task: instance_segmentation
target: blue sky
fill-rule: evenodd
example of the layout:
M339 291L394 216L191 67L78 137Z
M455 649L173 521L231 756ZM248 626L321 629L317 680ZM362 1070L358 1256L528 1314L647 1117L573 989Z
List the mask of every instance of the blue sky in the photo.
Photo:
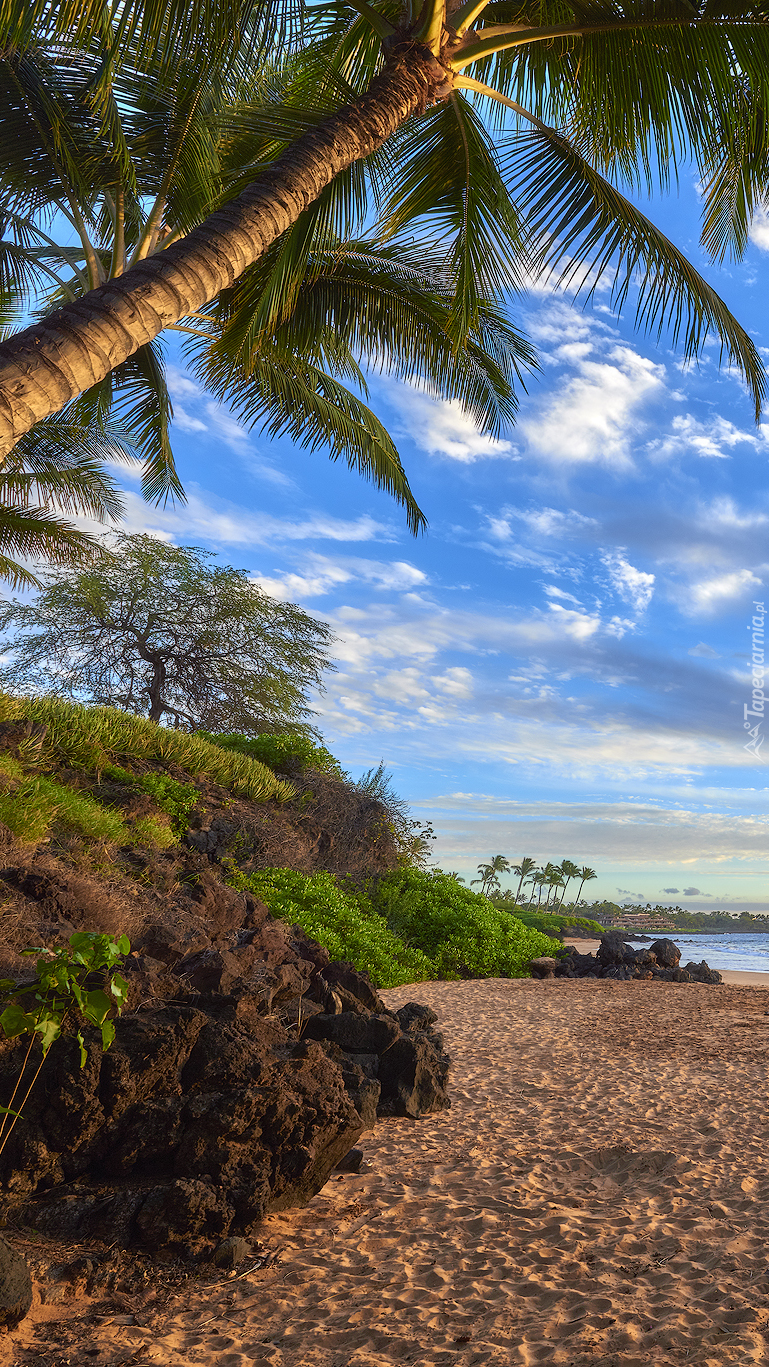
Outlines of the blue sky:
M605 292L585 312L566 295L542 290L515 302L512 310L541 348L542 370L523 398L517 426L498 443L480 435L459 409L381 377L372 377L371 404L391 429L430 527L428 536L412 540L396 505L341 466L245 431L184 372L179 348L168 348L175 405L174 448L189 498L187 507L161 511L145 506L129 486L129 526L212 549L277 593L332 624L337 668L317 706L326 742L353 775L384 759L416 817L434 822L436 863L470 877L489 855L587 862L600 873L590 889L603 898L677 902L690 907L769 908L769 775L764 757L747 752L742 709L750 697L748 627L769 575L768 439L753 423L751 403L737 375L718 370L718 343L709 346L698 370L683 368L678 353L635 334L632 319L615 317ZM678 196L657 201L650 216L700 265L769 357L765 302L769 274L769 220L756 222L745 262L711 270L699 254L696 189L683 181Z

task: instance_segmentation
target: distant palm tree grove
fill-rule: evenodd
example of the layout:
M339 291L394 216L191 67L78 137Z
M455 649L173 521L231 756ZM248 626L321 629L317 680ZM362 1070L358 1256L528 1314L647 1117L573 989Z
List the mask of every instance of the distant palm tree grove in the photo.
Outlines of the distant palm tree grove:
M576 881L579 885L576 895L570 899L570 904L575 905L579 902L585 884L598 876L595 870L586 865L581 867L569 859L563 859L560 864L549 862L541 867L532 857L523 857L518 864L512 864L504 855L496 855L488 862L479 864L477 868L479 878L470 881L472 885L479 884L481 894L525 906L535 906L545 912L556 913L564 906L568 887ZM508 873L518 877L518 885L515 891L501 889L500 875Z

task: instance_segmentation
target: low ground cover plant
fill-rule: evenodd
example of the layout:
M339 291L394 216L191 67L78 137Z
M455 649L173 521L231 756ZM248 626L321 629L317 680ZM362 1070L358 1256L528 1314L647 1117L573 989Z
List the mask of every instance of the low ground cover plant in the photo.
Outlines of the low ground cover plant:
M198 732L202 737L216 746L248 756L259 761L274 771L285 772L287 768L310 769L339 777L345 777L340 765L328 749L308 736L297 733L265 733L255 737L237 734L214 734L206 732Z
M264 902L275 916L298 925L327 948L332 957L343 959L368 972L378 988L426 980L497 976L528 977L528 960L543 954L553 954L561 945L493 907L487 898L457 884L448 874L404 868L371 882L365 890L341 883L325 871L309 876L281 868L247 874L233 868L229 877L234 886L250 891Z
M194 775L203 775L253 802L286 801L294 795L291 784L278 779L269 767L248 755L224 749L198 735L168 729L141 717L122 712L116 708L83 706L60 698L29 698L0 694L0 721L27 720L47 726L47 732L38 744L36 757L42 770L57 763L98 773L104 772L109 765L128 760L152 760L174 764Z
M505 908L505 913L513 916L529 928L539 930L546 934L551 934L555 931L562 930L577 926L592 931L598 937L604 934L606 930L605 926L589 918L565 915L539 913L522 909Z

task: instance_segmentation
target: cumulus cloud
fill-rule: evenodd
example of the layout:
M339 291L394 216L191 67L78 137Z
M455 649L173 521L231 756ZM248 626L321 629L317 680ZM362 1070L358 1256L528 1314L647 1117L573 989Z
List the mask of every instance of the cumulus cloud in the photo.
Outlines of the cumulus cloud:
M756 447L761 440L754 433L743 431L730 421L718 415L707 421L699 421L690 413L673 418L670 432L664 437L648 443L647 449L653 457L666 458L688 451L700 457L726 459L733 448L743 442Z
M302 573L290 572L277 573L273 576L257 573L253 580L272 596L287 601L296 601L325 595L345 585L356 581L369 584L376 590L402 592L426 585L429 577L410 563L401 561L389 562L369 560L353 557L343 557L335 561L316 553L305 558Z
M750 569L740 569L708 577L698 582L692 583L680 592L679 603L682 610L688 615L710 615L718 612L743 597L750 591L762 587L762 582Z
M688 887L683 889L683 895L688 896L696 896L701 895L699 888L695 887Z
M769 206L763 205L755 211L749 230L749 236L754 245L763 251L769 251Z
M680 894L680 890L676 887L669 887L662 890L665 894L677 895Z
M407 437L419 448L431 455L446 458L467 464L482 458L516 457L516 448L508 441L495 438L480 431L470 414L465 411L458 400L439 400L414 387L403 384L389 384L385 386L388 401L397 413L400 426L397 435Z
M620 548L616 551L604 554L601 559L609 574L610 581L615 592L633 607L635 611L640 613L648 607L654 591L655 578L654 574L641 571L628 562Z
M602 464L617 469L631 468L630 439L637 429L639 409L652 395L662 393L664 369L627 346L613 346L603 360L592 360L572 348L568 356L577 372L541 410L520 424L531 450L556 464Z

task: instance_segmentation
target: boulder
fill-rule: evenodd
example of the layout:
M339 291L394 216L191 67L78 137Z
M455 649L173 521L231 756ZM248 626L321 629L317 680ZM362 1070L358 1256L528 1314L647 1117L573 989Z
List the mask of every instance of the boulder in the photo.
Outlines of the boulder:
M532 959L529 963L532 977L542 980L554 978L557 964L556 959L548 956L542 956Z
M184 921L162 933L154 926L146 942L161 958L148 955L140 938L126 968L140 1005L117 1020L114 1045L104 1054L97 1031L84 1031L88 1060L81 1071L77 1041L69 1034L55 1042L23 1114L0 1157L0 1180L23 1221L53 1237L163 1248L178 1256L206 1257L225 1240L246 1237L267 1213L309 1202L379 1114L416 1116L447 1108L448 1061L430 1009L411 1002L397 1016L388 1010L367 977L346 964L331 964L315 944L267 915L259 904L227 888L210 890L195 888L198 905L207 898L214 926L206 943L192 945ZM26 1046L23 1040L0 1040L0 1096L10 1095Z
M676 969L680 961L680 951L672 940L665 938L654 941L651 946L651 952L655 955L657 964L663 968Z
M13 1329L29 1312L32 1302L32 1284L30 1272L25 1260L0 1234L0 1325Z

